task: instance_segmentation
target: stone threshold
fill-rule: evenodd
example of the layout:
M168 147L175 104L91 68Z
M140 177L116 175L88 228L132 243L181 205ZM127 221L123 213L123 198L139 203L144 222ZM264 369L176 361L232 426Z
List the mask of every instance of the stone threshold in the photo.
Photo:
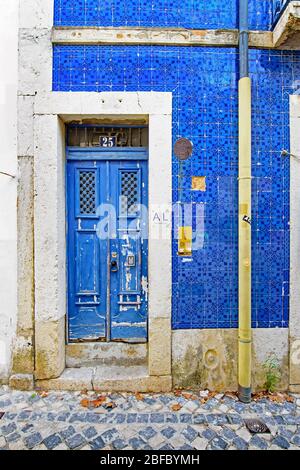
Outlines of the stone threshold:
M122 367L114 366L100 366L96 367L66 368L59 378L54 379L42 380L37 380L34 384L38 387L49 390L59 390L78 391L82 390L108 392L139 392L143 393L150 392L167 392L172 390L172 380L171 376L149 376L147 367L141 366Z
M95 368L99 366L118 366L122 367L141 366L147 367L148 361L148 344L146 343L135 344L131 343L115 342L89 342L85 343L70 343L66 345L66 368L80 368L84 367L89 368Z

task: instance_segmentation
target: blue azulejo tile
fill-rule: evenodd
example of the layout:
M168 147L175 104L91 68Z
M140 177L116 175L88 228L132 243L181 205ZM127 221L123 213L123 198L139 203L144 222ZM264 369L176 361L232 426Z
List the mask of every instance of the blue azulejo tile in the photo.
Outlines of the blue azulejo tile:
M180 222L178 214L173 221L173 305L173 328L236 328L238 318L237 301L238 231L237 222L238 200L238 155L236 50L232 49L150 46L55 46L53 53L53 89L64 91L169 91L173 93L173 145L178 138L184 136L190 138L194 144L193 158L182 165L182 184L177 180L181 168L173 155L173 202L195 203L190 224L199 236L198 243L193 243L193 263L185 269L177 256L178 244L176 233ZM250 54L253 86L253 134L252 229L253 327L288 327L289 236L289 162L283 162L278 152L281 142L289 149L288 101L283 90L291 90L292 77L299 75L300 52L289 53L251 50ZM206 191L191 191L192 176L206 176ZM253 17L259 25L258 11L253 10ZM270 92L270 84L274 84L276 93ZM211 294L217 284L218 295ZM212 82L214 86L214 94L210 93ZM56 12L56 18L60 18L61 12ZM259 286L268 286L263 292ZM183 73L182 62L186 66Z
M238 24L238 0L215 0L211 1L203 0L193 1L195 0L166 0L162 2L158 0L133 0L129 1L123 0L54 0L54 24L58 26L126 26L159 27L175 27L205 29L236 28ZM273 17L273 9L271 0L249 0L250 29L266 30L271 28Z

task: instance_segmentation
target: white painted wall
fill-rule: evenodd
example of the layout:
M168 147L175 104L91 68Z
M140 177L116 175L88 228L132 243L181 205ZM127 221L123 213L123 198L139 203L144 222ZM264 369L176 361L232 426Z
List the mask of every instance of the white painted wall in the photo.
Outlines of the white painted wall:
M0 381L7 379L9 371L11 358L11 346L15 333L17 305L17 224L17 180L4 175L0 174ZM0 0L0 62L1 66L0 85L0 170L15 175L17 174L17 86L18 42L18 0Z

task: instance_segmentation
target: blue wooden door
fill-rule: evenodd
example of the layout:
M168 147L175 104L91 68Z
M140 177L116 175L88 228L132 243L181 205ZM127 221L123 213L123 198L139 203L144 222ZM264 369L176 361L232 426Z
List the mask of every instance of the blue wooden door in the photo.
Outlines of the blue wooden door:
M147 213L148 191L148 170L146 156L140 153L140 159L134 158L134 154L116 151L104 153L89 152L85 151L68 151L67 176L67 215L68 303L68 341L117 341L144 342L147 338L147 312L148 294L147 288L148 220Z

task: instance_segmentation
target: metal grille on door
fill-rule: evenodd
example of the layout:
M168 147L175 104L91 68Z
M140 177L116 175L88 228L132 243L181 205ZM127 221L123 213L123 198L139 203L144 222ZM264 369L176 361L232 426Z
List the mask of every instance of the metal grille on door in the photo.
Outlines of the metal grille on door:
M79 175L80 183L80 214L96 214L96 176L95 171L80 171L80 177Z
M122 197L121 209L122 215L132 215L136 214L137 210L138 194L138 177L136 172L122 172L121 183L121 199Z

